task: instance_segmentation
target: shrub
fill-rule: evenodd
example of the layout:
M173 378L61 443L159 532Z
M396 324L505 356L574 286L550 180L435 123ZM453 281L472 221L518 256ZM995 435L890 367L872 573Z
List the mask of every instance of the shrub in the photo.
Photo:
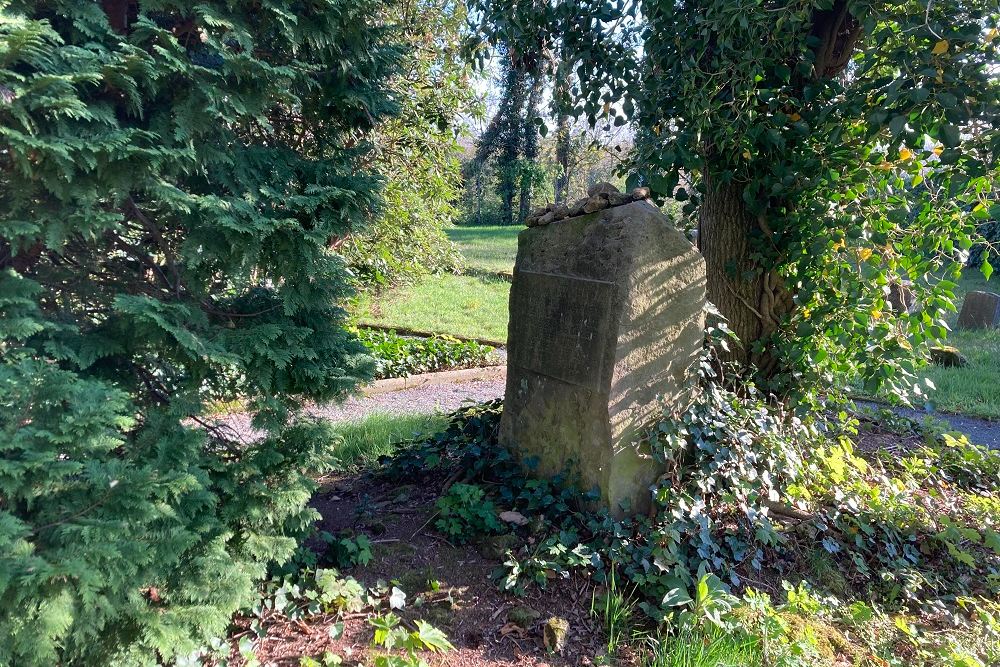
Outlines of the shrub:
M392 331L385 331L373 329L363 329L358 332L358 337L376 359L376 378L404 377L413 374L435 371L481 366L494 361L495 348L472 341L463 341L447 336L437 336L426 338L401 336Z
M269 562L287 558L295 545L289 534L309 524L315 515L304 507L313 487L305 473L323 466L331 428L292 418L299 402L339 396L370 375L374 363L342 325L344 314L337 304L347 293L343 264L326 248L331 238L379 208L378 179L361 166L366 146L359 138L392 107L382 87L396 56L369 21L378 4L369 0L226 2L23 2L4 2L0 22L0 441L0 664L164 664L224 631L232 612L249 601ZM246 397L266 438L245 444L201 416L207 398Z
M361 288L381 287L429 273L457 270L462 258L444 232L457 213L452 203L458 196L461 176L458 158L461 151L455 119L474 105L474 94L469 83L469 65L459 52L466 16L464 4L440 0L403 1L389 0L386 4L386 19L399 23L396 36L404 45L400 73L389 83L401 107L399 115L381 126L374 136L375 152L373 157L386 177L385 207L369 224L354 230L341 248Z

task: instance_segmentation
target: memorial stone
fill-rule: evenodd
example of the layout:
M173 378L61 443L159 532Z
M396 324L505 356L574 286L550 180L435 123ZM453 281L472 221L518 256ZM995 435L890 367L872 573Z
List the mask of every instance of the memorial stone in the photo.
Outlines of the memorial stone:
M957 322L958 328L967 329L1000 328L1000 294L980 291L971 291L966 296Z
M501 441L527 461L532 460L535 475L549 476L566 470L584 489L599 488L601 500L618 517L628 511L645 512L650 502L649 489L662 472L648 449L638 444L645 429L660 413L665 402L668 409L683 410L696 392L695 366L702 348L705 298L705 261L680 231L652 204L639 198L631 202L521 231L511 290L506 395L500 430Z

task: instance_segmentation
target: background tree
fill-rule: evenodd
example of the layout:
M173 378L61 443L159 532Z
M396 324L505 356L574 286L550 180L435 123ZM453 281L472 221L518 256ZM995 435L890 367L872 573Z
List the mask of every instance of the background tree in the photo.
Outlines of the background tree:
M402 43L400 73L388 84L401 108L398 115L378 127L372 138L374 149L366 159L385 176L385 207L375 219L346 236L342 249L361 287L379 286L430 272L453 270L460 260L457 251L443 231L459 213L454 204L460 198L461 180L460 116L476 103L470 80L471 67L460 51L466 23L465 4L445 0L422 0L418 2L394 2L386 5L382 19L386 25L400 24L394 38Z
M526 2L479 5L488 41L513 40L529 25L560 36L577 67L582 92L575 111L595 123L636 122L635 180L647 181L661 197L677 195L699 216L700 246L709 268L709 296L742 342L731 354L779 389L839 377L862 376L872 389L883 386L905 395L911 388L913 353L946 334L941 315L952 306L954 286L979 221L987 219L998 166L998 110L997 5L989 0L749 2L721 0L673 0L617 5L581 0L549 7ZM892 282L912 280L921 306L917 314L893 313L887 299ZM683 172L697 184L695 192L676 188Z
M544 62L537 49L527 50L512 50L501 45L499 55L502 86L500 100L495 113L476 143L475 155L467 164L467 176L482 187L484 171L491 167L496 179L496 187L501 203L498 224L510 225L515 223L515 199L519 196L517 208L518 219L523 219L530 210L533 184L544 178L536 169L535 160L538 154L538 126L535 121L545 80Z
M289 557L295 543L288 535L316 518L304 507L313 487L306 473L320 465L331 436L328 426L292 419L301 402L340 397L372 372L372 361L341 325L345 314L337 304L347 295L343 263L326 246L380 209L378 177L361 165L369 148L363 139L393 106L384 90L396 60L383 31L370 25L382 8L372 1L150 3L109 0L101 3L19 1L4 4L0 20L0 632L0 664L162 664L223 632L233 611L248 602L269 563ZM207 399L244 397L263 436L248 443L202 417Z

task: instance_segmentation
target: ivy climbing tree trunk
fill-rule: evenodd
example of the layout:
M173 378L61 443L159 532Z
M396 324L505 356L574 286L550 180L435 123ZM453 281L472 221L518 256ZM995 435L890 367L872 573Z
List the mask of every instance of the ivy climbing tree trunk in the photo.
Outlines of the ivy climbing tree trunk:
M568 109L573 80L573 76L563 57L556 68L555 85L556 131L556 144L555 155L560 171L554 182L554 199L556 204L563 204L568 202L568 190L570 178L569 169L570 139L570 115Z
M741 361L750 361L749 351L744 342L756 341L761 328L761 317L754 304L759 303L762 290L760 275L753 272L749 236L755 225L742 200L742 190L738 183L723 183L717 178L706 178L706 194L700 208L698 241L700 250L706 262L708 298L716 307L743 344L742 348L732 348L732 357Z
M537 158L539 152L538 129L534 121L538 114L538 109L544 82L543 77L537 73L532 79L531 87L527 102L523 125L523 156L524 162L519 172L520 179L519 222L524 220L528 217L531 207L532 174L529 168Z
M748 210L743 198L744 184L734 181L725 181L713 175L705 175L705 194L699 213L699 248L706 262L708 298L716 307L741 343L730 350L729 359L743 363L752 363L767 375L776 370L776 358L769 339L778 330L781 320L793 307L792 296L775 270L764 267L774 267L773 256L769 256L768 247L771 233L766 222Z
M556 204L563 204L568 202L569 168L569 145L570 141L569 118L565 111L560 110L557 117L556 160L560 170L554 184L554 198Z

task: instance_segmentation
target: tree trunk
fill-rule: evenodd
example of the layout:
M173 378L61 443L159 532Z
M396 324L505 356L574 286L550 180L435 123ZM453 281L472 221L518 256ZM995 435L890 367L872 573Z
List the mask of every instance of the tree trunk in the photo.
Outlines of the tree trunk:
M554 182L554 197L556 205L568 203L569 168L569 142L570 138L569 117L565 110L560 107L557 116L557 130L555 155L556 161L560 168L560 172Z
M524 165L520 172L519 223L524 221L531 212L531 195L533 175L525 170L533 167L539 153L538 130L535 121L538 116L538 107L542 93L543 79L540 74L535 74L532 81L524 116L522 141Z
M756 366L763 379L768 379L778 371L772 336L777 330L782 319L793 307L791 295L774 269L776 262L768 262L768 266L761 265L761 258L771 256L767 250L770 234L766 221L759 219L748 211L742 197L743 185L707 175L705 179L706 192L700 208L698 244L707 266L707 283L708 297L740 340L723 359Z
M569 175L570 133L570 116L567 108L570 104L573 75L565 60L561 59L556 70L554 103L556 108L556 142L555 155L556 161L560 168L560 173L555 180L554 187L554 198L556 204L568 204Z

